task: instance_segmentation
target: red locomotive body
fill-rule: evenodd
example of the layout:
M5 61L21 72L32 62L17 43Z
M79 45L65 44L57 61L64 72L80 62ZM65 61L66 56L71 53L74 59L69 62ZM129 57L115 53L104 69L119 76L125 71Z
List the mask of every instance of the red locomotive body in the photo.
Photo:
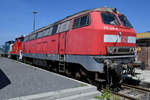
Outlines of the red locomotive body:
M18 38L16 38L16 40L12 47L12 50L10 52L10 56L9 54L10 58L12 58L17 59L20 55L20 54L22 51L23 43L24 37L22 36Z
M134 56L135 58L134 52L136 44L136 34L133 28L125 16L117 11L116 9L108 8L96 8L96 9L80 12L71 16L66 17L66 18L55 23L44 27L33 32L25 37L23 48L23 59L30 59L33 63L38 64L42 61L46 61L46 64L51 64L48 62L58 62L58 71L61 72L61 71L65 72L69 69L73 69L77 73L80 69L84 69L87 72L93 73L94 80L99 80L100 74L104 73L105 75L110 77L111 75L107 73L108 71L113 73L114 71L116 76L120 76L124 70L130 69L132 67L127 65L130 63L134 63ZM81 68L75 67L68 68L65 63L72 63L81 65ZM107 76L107 80L109 80L108 78Z

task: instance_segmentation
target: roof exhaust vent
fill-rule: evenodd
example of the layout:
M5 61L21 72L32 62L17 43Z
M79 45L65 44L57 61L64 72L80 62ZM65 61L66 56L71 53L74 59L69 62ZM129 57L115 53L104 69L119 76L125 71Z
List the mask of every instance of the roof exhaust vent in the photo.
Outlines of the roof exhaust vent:
M117 13L117 8L112 8L112 11L115 13Z

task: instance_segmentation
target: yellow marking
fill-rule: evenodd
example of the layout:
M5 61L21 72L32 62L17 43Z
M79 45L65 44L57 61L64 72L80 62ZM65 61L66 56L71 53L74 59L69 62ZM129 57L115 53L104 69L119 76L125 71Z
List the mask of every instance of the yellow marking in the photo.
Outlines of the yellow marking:
M150 32L145 32L147 33L138 33L136 34L136 38L139 39L150 38Z

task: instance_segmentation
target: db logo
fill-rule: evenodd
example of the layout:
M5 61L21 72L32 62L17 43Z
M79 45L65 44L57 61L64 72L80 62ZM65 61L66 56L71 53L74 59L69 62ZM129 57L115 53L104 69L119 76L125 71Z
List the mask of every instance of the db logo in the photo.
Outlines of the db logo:
M122 36L121 38L121 42L123 42L127 43L128 41L128 37L126 36Z

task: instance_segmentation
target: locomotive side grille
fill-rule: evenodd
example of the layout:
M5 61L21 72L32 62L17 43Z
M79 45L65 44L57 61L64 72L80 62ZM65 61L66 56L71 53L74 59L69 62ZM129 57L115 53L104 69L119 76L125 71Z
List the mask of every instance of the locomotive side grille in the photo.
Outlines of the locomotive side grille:
M118 52L130 52L130 48L118 48Z
M134 49L135 51L134 47L108 47L107 50L108 54L134 54Z

